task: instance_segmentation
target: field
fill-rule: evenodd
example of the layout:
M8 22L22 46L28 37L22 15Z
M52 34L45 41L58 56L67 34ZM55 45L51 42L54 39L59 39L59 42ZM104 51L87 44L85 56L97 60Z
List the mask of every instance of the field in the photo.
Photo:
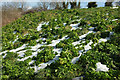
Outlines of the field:
M26 15L7 25L2 27L2 50L0 54L2 57L2 79L4 80L8 79L19 80L17 79L24 80L33 80L31 79L38 80L57 80L55 79L62 80L70 80L74 78L79 78L85 80L120 80L120 18L119 11L120 13L120 8L115 9L108 7L99 7L101 8L79 9L73 9L53 10L45 11L27 14Z

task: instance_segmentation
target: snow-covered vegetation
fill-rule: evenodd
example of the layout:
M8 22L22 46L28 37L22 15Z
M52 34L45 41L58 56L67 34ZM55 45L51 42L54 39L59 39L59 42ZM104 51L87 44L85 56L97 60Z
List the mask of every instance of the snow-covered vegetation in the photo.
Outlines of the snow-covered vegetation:
M2 50L0 54L3 58L2 61L3 65L2 70L3 75L2 78L5 79L23 79L27 80L31 79L38 79L42 78L52 80L56 80L56 77L59 78L66 80L67 79L69 80L76 77L76 79L79 78L86 80L90 80L97 79L101 80L108 79L114 80L115 79L120 79L120 44L120 20L119 22L120 17L116 14L118 11L118 9L112 9L109 7L105 7L107 8L102 8L80 9L73 9L55 10L39 12L27 14L21 18L18 19L14 22L3 27L2 28Z

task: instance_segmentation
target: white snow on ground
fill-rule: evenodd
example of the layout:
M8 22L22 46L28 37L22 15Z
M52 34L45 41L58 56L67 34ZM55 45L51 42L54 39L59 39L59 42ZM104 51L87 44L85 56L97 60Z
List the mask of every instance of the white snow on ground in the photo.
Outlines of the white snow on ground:
M53 51L59 53L61 53L62 49L63 48L54 48Z
M2 52L0 54L1 55L4 53L9 52L7 50Z
M32 58L33 56L37 56L37 53L38 51L34 52L33 52L31 56L27 56L27 57L20 59L16 59L19 61L23 61L29 59L27 58Z
M38 53L39 52L43 50L44 49L39 50L41 49L37 49L35 53L34 51L31 56L28 56L21 59L16 59L19 61L23 61L29 58L32 58L34 55L36 57ZM20 54L20 55L24 56L22 54L24 53Z
M25 50L17 52L19 55L17 56L24 57L25 54L23 53L27 51L28 50Z
M94 31L89 31L89 32L80 36L79 35L80 40L72 43L75 47L77 44L80 44L81 39L85 38L88 34L93 32Z
M39 31L43 28L41 28L43 24L39 24L38 28L37 26L37 31Z
M70 30L75 30L79 28L79 29L83 29L79 27L78 27L80 23L75 23L77 24L71 24L69 25L73 28ZM74 20L70 21L72 22L77 21L80 21L82 18Z
M67 23L63 23L63 24L65 27Z
M89 34L92 33L94 33L94 31L89 31L89 32L78 37L81 39L84 38Z
M16 34L17 31L14 31L13 34Z
M6 54L2 57L5 58L7 54Z
M99 63L96 63L97 68L96 71L102 71L106 72L110 69L106 66L107 65L101 64L101 62L97 62Z
M62 38L57 40L52 40L52 43L48 45L45 44L47 43L40 44L34 45L36 46L31 46L32 49L30 50L37 50L39 47L44 46L56 46L56 44L57 44L62 40L66 39L67 35ZM44 37L43 39L45 39Z
M78 25L81 23L76 23L78 24L71 24L69 25L73 28L70 30L75 30L79 28ZM82 29L81 27L80 29Z
M106 15L109 15L109 13L106 13Z
M20 50L25 48L26 46L26 44L24 44L20 47L15 49L10 50L10 52L16 52Z
M96 28L94 27L88 28L90 31L92 31Z
M66 39L67 35L65 36L61 39L55 40L52 41L52 44L46 45L49 46L56 46L56 44L57 44L62 40Z
M71 61L71 63L75 64L79 59L79 58L81 55L83 51L84 50L80 50L79 53L80 55L78 57L74 57ZM90 45L94 42L90 41L87 45L84 46L85 51L87 51L92 48L91 47Z
M37 56L38 52L42 51L39 49L38 48L42 46L56 46L56 44L58 44L61 40L68 39L69 39L69 37L67 38L66 39L67 35L62 38L57 40L52 40L52 43L47 45L47 44L42 42L42 44L38 44L34 46L31 46L32 49L30 49L35 51L37 52L33 52L31 56L27 56L27 57L20 59L16 59L19 61L23 61L29 58L32 58L33 56ZM35 72L37 72L37 71L46 67L52 63L56 61L54 60L58 60L61 52L62 50L62 48L54 48L53 51L58 53L53 60L51 60L45 63L42 63L37 66L36 65L33 67L30 68L35 68ZM17 55L22 57L26 54L23 53L27 51L28 50L19 51L20 50L25 48L26 46L26 44L25 44L20 47L19 48L10 50L10 52L16 52L20 55ZM88 34L92 33L96 33L92 30L94 30L94 27L89 28L90 31L87 33L80 36L79 35L80 40L72 43L74 46L81 43L79 42L84 39L82 38L85 38ZM75 64L77 60L78 62L79 58L82 54L82 53L84 50L80 50L79 52L79 56L78 57L74 57L71 61L74 65ZM86 53L90 48L91 50L91 46L90 45L94 42L90 41L87 45L84 46L85 51ZM75 30L79 28L81 29L83 29L77 26L81 23L76 23L78 24L71 24L69 25L73 28L70 30ZM50 23L48 22L41 22L37 28L37 31L40 31L42 28L41 29L42 25L46 24L47 25ZM99 43L103 41L104 42L105 42L111 38L109 37L108 37L104 39L102 37L99 41ZM41 40L46 40L46 38L41 38L35 41L39 42L37 41ZM29 62L29 65L34 63L35 60L31 60L33 61ZM105 71L106 70L107 72L108 68L104 68L103 70L103 67L101 71ZM7 51L7 50L5 51L0 53L0 56L2 53L6 53ZM102 65L103 66L101 63L97 63L99 64L95 64L100 66ZM100 69L100 67L98 67L96 71L99 71ZM19 38L15 39L16 40L12 42L15 43L18 39ZM82 19L77 19L79 20L72 20L75 21L79 21ZM67 23L63 23L64 27L66 24ZM2 57L5 58L5 56L8 54L6 54ZM119 19L113 19L115 20L111 20L114 21ZM13 32L14 35L16 32ZM110 36L112 33L111 31ZM81 42L83 43L86 41ZM96 43L94 46L97 45ZM57 28L59 28L58 26ZM18 50L19 52L17 52Z
M14 44L18 39L18 35L15 37L17 37L12 43ZM11 41L10 42L11 44Z
M119 19L114 19L111 21L115 21Z
M59 59L60 54L62 50L62 48L57 48L52 51L54 51L58 53L55 57L55 58L52 59L54 60L51 60L45 63L42 63L37 66L36 65L33 67L29 67L31 68L35 68L35 72L38 72L38 70L43 69L46 67L48 66L46 65L49 65Z
M81 80L81 77L76 77L71 80Z
M92 49L90 45L93 43L91 39L90 42L86 45L84 47L85 51L89 51L87 50Z
M88 50L92 49L90 45L93 43L91 39L90 42L86 45L84 46L85 54ZM83 51L84 50L80 50L79 53L80 55L78 57L74 57L71 61L71 63L75 64L77 60L78 62L79 58L81 55ZM114 32L110 32L110 33L109 37L108 37L104 39L103 38L99 39L99 42L97 43L101 43L102 41L105 42L108 40L110 40L110 37L113 33ZM72 43L74 46L78 44L79 44L80 41L77 41ZM85 34L84 33L84 37L80 37L83 38L87 35ZM96 46L98 44L96 43L93 45ZM88 33L89 33L89 32L88 31ZM83 35L82 34L82 36L83 36Z
M116 6L112 7L112 9L116 9L120 7L114 7Z
M54 20L57 21L57 19Z
M53 60L51 60L46 63L39 64L40 68L39 66L37 70L44 69L46 67L48 66L46 65L49 65L54 62L56 61L54 60L58 60L60 55L60 53L58 53Z
M72 22L76 21L80 21L82 18L78 19L77 19L70 21Z
M18 39L18 34L17 37L12 43L14 44Z
M78 57L74 57L71 61L71 63L75 64L79 59L79 58L81 55L83 51L84 50L80 50L79 52L79 56Z
M32 49L30 49L35 51L40 47L44 45L42 44L38 44L34 46L31 46Z
M78 43L79 45L81 40L77 41L72 43L75 47Z
M29 65L34 63L35 60L31 60L31 62L29 62Z
M41 22L37 28L37 31L40 31L42 28L41 29L42 25L46 24L47 25L50 23L48 22Z

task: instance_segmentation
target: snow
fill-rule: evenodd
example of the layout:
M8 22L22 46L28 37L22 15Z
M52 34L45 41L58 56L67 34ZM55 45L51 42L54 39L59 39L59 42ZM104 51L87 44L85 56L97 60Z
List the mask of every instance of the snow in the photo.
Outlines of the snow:
M79 59L79 58L81 55L83 51L84 50L80 50L79 53L80 55L78 57L74 57L71 61L71 63L75 64ZM85 54L88 50L92 49L90 45L93 43L91 39L90 42L86 45L84 47L85 52L84 52ZM103 41L103 42L107 42L105 41L110 40L110 37L113 33L114 32L110 32L110 36L106 38L104 40L103 38L99 39L99 43ZM77 41L72 43L74 46L78 44L79 44L80 41ZM92 33L90 32L87 33L79 37L81 38L81 39L85 37L88 33ZM98 44L96 43L93 45L96 46Z
M29 65L34 63L35 60L31 60L31 62L29 62Z
M43 28L41 28L43 24L39 24L38 28L37 26L37 31L39 31Z
M64 40L67 36L68 35L65 36L61 39L56 40L52 40L52 44L46 45L49 46L56 46L56 44L57 44L62 40Z
M71 61L71 63L75 64L79 59L79 58L81 55L83 51L84 50L80 50L79 52L79 56L78 57L74 57ZM84 46L84 48L86 52L90 49L91 49L91 46L90 45L94 42L90 41L87 45Z
M81 77L76 77L71 80L81 80Z
M43 46L43 44L39 44L39 42L37 45L33 46L30 47L33 49L30 49L36 51L39 47Z
M90 31L92 31L96 28L94 27L89 28Z
M114 7L116 6L112 7L112 9L116 9L120 7Z
M99 41L99 43L103 41L104 42L106 42L108 40L106 39L101 38Z
M12 43L14 44L18 39L19 38L15 39Z
M67 23L63 23L63 24L65 27Z
M24 57L25 54L23 53L27 51L28 50L22 50L24 51L20 51L16 53L20 55L17 56Z
M114 19L111 21L115 21L119 19Z
M37 72L37 66L36 65L34 66L35 72L36 74Z
M97 62L99 63L96 63L97 68L96 71L102 71L106 72L110 69L106 66L107 65L101 64L101 62Z
M81 23L76 23L78 24L71 24L69 25L73 28L70 30L75 30L79 28L78 25ZM80 29L82 29L81 27Z
M48 66L46 65L49 65L59 59L60 53L58 53L53 60L48 61L47 63L42 63L38 65L41 67L38 67L38 70L43 69L46 67Z
M16 34L17 31L14 31L13 34Z
M35 68L35 72L38 72L38 70L43 69L46 67L48 66L46 65L49 65L59 59L60 54L62 50L62 48L56 48L52 50L58 53L55 57L55 58L52 59L54 60L51 60L45 63L42 63L37 66L36 65L33 67L30 68ZM34 61L29 62L32 63Z
M61 38L62 39L52 40L52 43L47 45L47 44L42 42L42 44L40 44L38 43L38 44L34 46L30 46L32 49L29 50L33 50L37 52L32 52L32 55L30 56L24 57L25 53L24 52L28 51L26 50L20 51L18 50L21 50L25 48L26 46L26 44L24 44L20 47L19 48L10 50L10 52L16 52L18 53L16 54L20 54L17 56L23 57L25 58L20 59L16 59L19 61L23 61L29 58L32 58L33 56L37 56L38 52L42 51L44 49L37 49L40 48L42 46L56 46L56 44L58 44L61 40L68 39L70 38L66 36L69 36L67 35ZM60 53L62 52L62 48L54 48L53 51L58 53L53 60L47 61L49 62L39 64L38 66L34 65L34 67L30 67L30 68L34 68L36 73L37 72L39 71L37 70L43 69L52 63L59 59ZM92 49L90 45L93 43L91 39L90 41L87 45L83 46L84 48L84 50L80 50L79 52L79 56L75 57L71 60L71 63L75 64L76 62L77 61L78 61L81 55L84 55L81 53L84 53L91 49ZM80 42L83 43L85 43L85 41L83 41L86 36L91 33L96 33L93 31L95 27L92 27L88 28L89 32L80 36L79 35L80 40L72 43L75 47L77 44L80 44ZM95 64L97 65L97 67L96 71L106 71L104 72L108 71L109 68L106 67L106 65L104 65L99 62ZM73 28L70 30L83 29L77 26L81 23L77 23L75 24L71 24L69 25ZM41 22L37 28L37 31L40 31L42 29L42 25L46 24L47 25L50 23L48 22ZM112 32L111 31L109 37L106 37L104 40L103 38L99 39L99 43L103 41L103 42L107 42L105 41L110 40L110 36L114 33ZM40 40L46 40L46 38L40 38L37 40L35 41L37 42ZM34 63L35 60L31 60L31 62L29 62L29 65ZM17 38L13 41L13 45L18 39L18 35ZM7 50L5 51L0 53L0 55L7 52ZM72 20L75 21L79 21L82 19L78 19L76 20ZM115 21L119 19L114 19L111 21ZM65 27L67 23L63 23L63 24ZM16 34L17 31L14 31L13 34ZM6 54L2 57L5 58L7 54ZM98 44L96 43L93 45L95 46ZM61 27L56 27L57 29ZM53 36L55 37L58 35ZM25 34L28 35L28 34L29 33ZM57 20L56 18L55 21ZM19 51L20 52L18 52L16 51ZM106 15L108 15L107 13ZM80 47L82 47L81 45Z
M71 63L75 64L79 59L79 58L81 55L83 51L84 50L80 50L79 52L79 56L78 57L74 57L71 61Z
M106 13L106 15L109 15L109 13Z
M76 21L80 21L82 18L78 19L77 19L70 21L72 22Z
M5 58L7 54L6 54L2 57Z
M23 44L22 46L16 49L13 49L9 51L11 52L16 52L20 50L25 48L26 46L26 44Z
M62 49L63 48L54 48L53 51L59 53L61 53Z
M33 52L31 56L27 56L27 57L20 59L16 59L19 61L23 61L29 58L32 58L33 56L37 56L38 52L42 51L39 49L35 52Z
M79 36L80 39L85 38L88 34L93 33L93 31L89 31L89 32L83 35Z
M54 20L57 21L57 19Z
M90 41L86 46L85 44L84 48L87 52L89 49L92 49L90 45L93 43L91 39Z
M81 40L77 41L72 43L75 47L78 43L79 45Z
M42 25L46 24L47 25L50 23L48 22L41 22L37 28L37 31L40 31L42 28L41 29Z
M7 50L2 52L0 54L1 55L4 53L9 52Z

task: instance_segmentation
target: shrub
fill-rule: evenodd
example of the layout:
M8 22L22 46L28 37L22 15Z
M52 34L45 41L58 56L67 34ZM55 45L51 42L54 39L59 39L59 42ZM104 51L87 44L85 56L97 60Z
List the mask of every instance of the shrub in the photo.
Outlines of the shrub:
M105 2L105 6L109 6L112 7L112 2Z
M97 6L96 2L89 2L88 4L88 8L94 7L98 7Z

